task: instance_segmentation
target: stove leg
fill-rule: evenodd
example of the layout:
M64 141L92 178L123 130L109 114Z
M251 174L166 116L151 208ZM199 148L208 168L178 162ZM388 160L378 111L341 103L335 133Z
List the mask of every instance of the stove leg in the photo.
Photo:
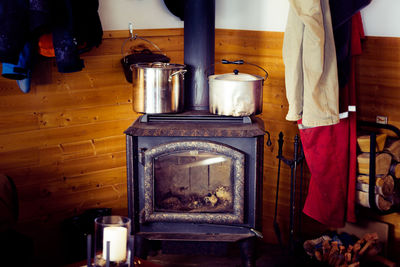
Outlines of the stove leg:
M256 239L257 238L253 237L252 238L248 238L240 241L239 244L242 263L242 267L256 267Z
M147 259L149 248L149 242L146 238L139 236L135 236L135 256L136 256L142 259Z

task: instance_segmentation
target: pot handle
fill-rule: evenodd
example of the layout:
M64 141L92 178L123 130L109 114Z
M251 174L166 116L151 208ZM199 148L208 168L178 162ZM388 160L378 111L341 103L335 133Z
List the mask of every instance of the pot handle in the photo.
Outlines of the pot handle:
M171 82L172 81L172 77L179 74L183 77L181 78L184 79L184 74L188 71L184 69L182 69L177 71L169 75L168 82Z
M133 41L137 39L141 39L141 40L145 41L150 44L154 47L162 54L165 56L165 53L153 42L149 40L139 36L137 34L133 34L133 25L130 21L128 25L130 36L130 37L123 42L121 48L121 53L124 58L125 63L127 63L126 60L124 53L124 47L128 40L129 41Z
M268 72L263 68L253 63L246 62L243 60L230 61L228 60L222 59L221 63L224 64L234 64L239 65L246 64L251 65L257 67L265 72L265 76L264 81L268 78Z

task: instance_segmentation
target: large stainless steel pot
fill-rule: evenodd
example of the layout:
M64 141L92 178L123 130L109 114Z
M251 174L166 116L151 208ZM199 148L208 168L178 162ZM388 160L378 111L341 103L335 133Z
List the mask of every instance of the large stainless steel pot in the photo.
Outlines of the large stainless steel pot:
M152 114L167 113L173 113L182 112L184 105L184 82L185 65L156 62L157 63L140 63L131 65L132 73L133 97L133 108L136 112Z
M266 73L265 77L244 73L240 73L236 70L232 73L209 76L209 109L211 113L219 115L230 116L249 116L255 114L260 114L262 111L263 85L264 81L268 77L268 73L262 68L254 64L246 63L258 67ZM223 60L222 64L244 64L244 60L232 61Z

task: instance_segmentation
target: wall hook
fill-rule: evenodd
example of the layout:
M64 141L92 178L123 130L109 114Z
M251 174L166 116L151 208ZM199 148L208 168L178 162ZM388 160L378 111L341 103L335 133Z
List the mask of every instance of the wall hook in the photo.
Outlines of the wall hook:
M133 35L133 25L130 21L128 25L130 35L130 39L136 39L136 36Z

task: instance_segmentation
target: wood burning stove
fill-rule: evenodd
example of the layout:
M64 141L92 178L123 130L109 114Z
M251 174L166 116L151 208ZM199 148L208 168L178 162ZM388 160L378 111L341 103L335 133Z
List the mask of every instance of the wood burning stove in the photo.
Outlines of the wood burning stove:
M128 203L129 215L133 222L132 230L139 241L137 247L140 252L143 243L139 240L160 240L200 241L237 242L246 248L254 246L255 239L261 228L262 180L264 125L261 119L254 117L224 117L193 111L177 115L143 115L126 130L128 178ZM243 248L245 266L253 266L254 260L253 251Z
M139 256L146 257L146 242L159 239L164 242L192 242L213 243L217 242L230 243L236 242L240 245L244 266L255 266L255 239L260 236L261 226L264 125L263 121L255 116L247 117L234 117L213 115L208 112L208 85L207 76L214 73L214 40L215 0L185 0L184 59L188 71L185 77L185 101L186 111L180 114L143 114L125 131L126 137L128 189L128 208L129 216L132 220L132 230L137 242L136 251Z

